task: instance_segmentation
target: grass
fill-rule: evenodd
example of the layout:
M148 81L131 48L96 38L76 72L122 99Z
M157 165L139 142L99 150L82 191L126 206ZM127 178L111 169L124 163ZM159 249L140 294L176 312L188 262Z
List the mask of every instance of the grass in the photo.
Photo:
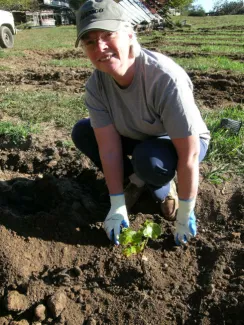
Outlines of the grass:
M226 35L203 35L201 34L193 35L189 32L184 33L184 35L171 31L167 33L158 31L153 31L150 36L144 35L139 35L139 40L143 47L152 46L151 42L160 40L163 44L159 48L163 54L166 50L168 55L174 54L174 59L187 70L193 70L208 71L210 72L218 70L231 70L242 74L244 70L244 66L243 62L229 59L228 56L236 54L243 55L244 41L244 34L240 37L232 36L231 39L228 35L228 40L226 39ZM175 52L186 52L195 54L196 58L175 58ZM207 52L209 58L205 58ZM201 57L201 55L205 56Z
M220 123L223 118L227 118L244 123L244 110L242 104L235 107L226 107L225 109L212 111L204 114L203 116L211 133L211 140L209 150L205 160L211 163L211 170L204 176L214 183L221 183L226 177L230 177L230 174L235 173L235 174L244 175L244 127L242 126L238 134L233 133L230 129L221 128Z
M244 45L243 48L239 47L235 48L233 43L233 49L230 43L228 46L216 45L201 45L200 47L200 51L206 51L213 54L217 54L220 52L223 54L243 54L244 50Z
M76 30L75 26L71 25L72 26L61 26L52 28L28 29L22 30L16 35L15 40L15 44L14 51L17 51L25 49L45 50L50 49L55 49L70 48L74 47L75 42L76 38Z
M212 16L198 17L182 16L178 16L172 17L173 22L186 20L187 24L191 24L192 25L192 29L205 28L211 28L213 29L221 27L232 26L243 26L243 15L228 15L226 16Z
M71 129L77 120L88 115L84 105L83 98L79 95L71 94L67 94L51 91L24 91L26 92L18 91L6 91L0 89L0 110L10 116L17 117L22 121L27 121L32 124L47 122L53 123L56 127L63 127L69 130Z
M229 71L234 71L240 73L244 73L244 64L240 62L233 60L227 58L223 56L219 57L205 57L197 56L199 57L191 58L190 60L186 58L173 58L176 62L187 70L190 70L209 71L207 72L214 71L224 70Z
M161 51L174 52L181 52L194 53L201 56L201 52L207 52L211 55L219 55L221 52L221 55L242 54L243 54L244 48L238 47L225 46L217 45L206 45L208 44L202 45L194 45L190 44L188 46L186 42L185 44L177 45L169 45L161 46L160 49Z
M25 57L25 53L24 53L20 51L12 51L8 49L2 50L1 48L0 50L0 59L6 59L12 57Z
M10 71L11 69L10 68L6 66L1 66L0 64L0 71Z
M187 45L189 44L192 45L196 45L198 46L199 44L203 46L205 45L218 46L216 45L222 46L244 47L244 38L242 42L239 38L238 42L233 42L233 38L227 40L215 39L208 39L204 38L194 39L188 39L190 38L185 39L175 37L173 38L169 38L165 39L165 43L170 45L175 43ZM227 44L228 41L228 46Z
M22 123L14 124L10 122L6 121L0 121L0 133L1 137L3 135L8 137L13 143L17 144L24 140L29 136L34 133L38 133L40 131L39 130L38 126L32 126L28 123Z
M217 42L221 41L226 42L232 41L231 42L235 41L237 44L237 45L243 42L244 42L244 35L232 36L234 35L223 35L219 34L213 35L203 34L205 35L199 34L177 34L173 33L164 37L165 40L169 40L173 42L180 41L188 42L189 41L199 41L206 42L213 41L211 42L217 41Z

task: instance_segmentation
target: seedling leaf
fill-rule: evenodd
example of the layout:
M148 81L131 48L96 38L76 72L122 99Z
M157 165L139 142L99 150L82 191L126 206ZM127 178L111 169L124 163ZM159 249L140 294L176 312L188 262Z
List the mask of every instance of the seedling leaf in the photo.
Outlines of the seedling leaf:
M133 239L132 241L134 245L140 244L142 241L143 233L140 231L137 232L136 231L132 238Z
M123 228L123 230L119 237L119 240L120 244L125 245L127 245L133 242L133 236L136 235L136 231L134 231L130 228Z
M124 228L122 232L119 237L119 241L122 246L124 246L123 250L123 254L128 257L133 254L137 254L143 251L145 248L147 244L149 238L154 239L158 238L159 235L160 237L161 231L161 227L157 224L147 220L148 221L145 221L143 225L141 225L139 230L135 231L129 228Z
M157 239L161 234L161 229L159 225L155 223L151 223L153 222L149 223L148 223L145 228L143 232L143 235L148 238Z

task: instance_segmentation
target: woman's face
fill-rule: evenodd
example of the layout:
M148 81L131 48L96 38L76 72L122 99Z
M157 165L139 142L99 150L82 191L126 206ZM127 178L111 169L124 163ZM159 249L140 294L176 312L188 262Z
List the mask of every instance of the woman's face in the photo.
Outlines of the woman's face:
M136 58L130 56L130 46L132 42L132 34L124 31L112 32L106 32L102 30L98 30L96 31L92 31L87 33L83 39L83 47L87 55L92 63L97 69L110 75L120 84L122 85L131 79L130 82L132 81L134 73L132 67Z

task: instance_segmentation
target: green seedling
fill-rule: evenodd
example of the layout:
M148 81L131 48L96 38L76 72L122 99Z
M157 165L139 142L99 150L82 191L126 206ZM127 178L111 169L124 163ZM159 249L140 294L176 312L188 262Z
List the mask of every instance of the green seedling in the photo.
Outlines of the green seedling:
M132 255L133 254L138 254L142 252L145 248L150 237L153 240L157 239L161 234L162 233L161 228L159 225L150 221L146 220L141 226L139 230L135 231L130 228L124 228L121 234L120 233L119 241L120 243L123 247L123 254L128 257Z

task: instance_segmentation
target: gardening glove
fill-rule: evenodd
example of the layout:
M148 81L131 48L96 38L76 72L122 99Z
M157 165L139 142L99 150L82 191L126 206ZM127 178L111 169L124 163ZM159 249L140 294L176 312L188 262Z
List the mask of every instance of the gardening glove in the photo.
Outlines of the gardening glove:
M129 221L126 207L124 194L119 194L117 195L110 195L111 207L109 212L104 222L104 228L107 235L109 239L115 243L117 245L119 245L119 236L123 227L127 228L128 226L129 228Z
M174 234L174 238L177 245L186 244L191 238L196 236L197 232L196 220L194 212L195 203L195 199L191 199L189 200L179 200L179 208L178 210L175 224L176 228Z

